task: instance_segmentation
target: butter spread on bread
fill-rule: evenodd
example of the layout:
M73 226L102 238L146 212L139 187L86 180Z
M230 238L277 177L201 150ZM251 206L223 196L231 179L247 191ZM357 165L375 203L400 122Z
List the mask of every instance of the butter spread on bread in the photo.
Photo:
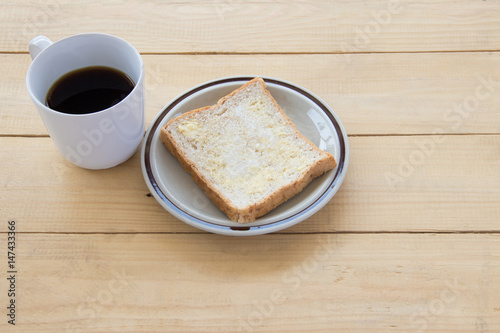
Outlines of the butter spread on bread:
M161 130L160 139L215 204L233 221L244 223L253 221L297 194L315 178L336 167L336 161L332 155L319 149L302 135L270 94L261 78L255 78L218 101L216 105L193 110L171 120Z

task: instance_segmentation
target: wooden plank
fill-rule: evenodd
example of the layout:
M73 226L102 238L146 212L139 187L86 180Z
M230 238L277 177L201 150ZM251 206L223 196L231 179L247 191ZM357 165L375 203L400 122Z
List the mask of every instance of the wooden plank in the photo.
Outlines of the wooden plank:
M26 332L303 332L359 331L384 332L390 331L419 332L482 331L496 332L500 330L500 256L500 239L499 235L455 234L361 234L269 235L260 237L238 238L204 234L186 235L122 235L18 234L17 249L16 303L17 307L16 328ZM4 277L0 281L0 290L7 291L9 282ZM0 330L10 329L5 319L0 322ZM7 240L4 232L0 237L2 244ZM29 222L19 223L19 231ZM3 294L4 304L9 300Z
M500 135L461 136L440 136L350 137L351 159L346 179L339 192L322 210L307 220L285 231L303 233L333 231L363 232L382 231L414 232L419 231L499 231L498 218L500 214L500 174L498 170L500 159ZM108 170L90 171L69 165L56 150L50 138L30 138L0 137L0 193L3 219L15 219L22 223L24 232L196 232L199 231L175 219L160 206L153 197L147 197L148 191L141 172L139 153L122 165Z
M500 53L484 53L374 54L350 55L348 59L343 55L174 55L145 55L146 75L146 125L150 123L165 104L183 92L206 81L226 76L239 75L259 75L276 77L293 82L315 93L331 106L341 119L350 135L365 134L431 134L435 132L452 133L500 133L500 69L497 65L500 59ZM0 135L46 135L46 131L26 91L24 77L30 62L29 55L0 55L0 69L3 74L0 80Z
M171 2L155 1L124 1L119 4L96 1L73 1L51 0L40 3L25 0L3 3L0 8L0 51L16 52L25 51L28 41L36 35L43 34L56 41L69 35L92 31L100 31L121 36L137 46L140 52L168 53L191 52L289 53L306 52L354 53L361 52L397 52L497 50L500 42L500 4L496 1L464 1L442 0L423 3L416 0L374 1L290 1L182 1Z

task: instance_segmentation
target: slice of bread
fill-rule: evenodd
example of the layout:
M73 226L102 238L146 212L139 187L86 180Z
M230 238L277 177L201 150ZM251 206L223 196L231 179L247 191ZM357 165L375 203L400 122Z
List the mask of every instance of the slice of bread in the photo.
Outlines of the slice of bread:
M264 81L260 78L255 78L230 94L222 98L213 106L209 106L188 112L170 121L161 129L160 138L165 145L208 196L231 220L243 223L254 221L298 193L315 178L336 167L336 161L332 155L319 149L299 132L265 87Z

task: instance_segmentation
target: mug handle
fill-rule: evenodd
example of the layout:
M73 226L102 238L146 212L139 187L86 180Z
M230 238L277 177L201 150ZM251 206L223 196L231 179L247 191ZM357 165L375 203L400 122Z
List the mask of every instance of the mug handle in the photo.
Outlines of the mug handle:
M51 40L44 36L38 36L34 38L29 42L28 46L30 55L33 61L35 59L38 54L53 43Z

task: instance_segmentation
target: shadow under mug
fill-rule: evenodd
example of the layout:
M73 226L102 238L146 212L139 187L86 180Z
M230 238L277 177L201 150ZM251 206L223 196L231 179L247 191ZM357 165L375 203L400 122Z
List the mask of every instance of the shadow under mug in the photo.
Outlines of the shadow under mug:
M111 35L99 33L87 33L68 37L53 43L44 36L34 37L29 44L30 54L33 60L28 70L26 78L27 90L37 109L51 138L59 151L67 160L80 167L91 169L103 169L115 166L129 159L136 151L143 137L145 129L144 102L144 66L140 54L131 44L120 38ZM45 99L50 88L62 76L74 70L93 66L102 66L114 68L128 75L135 85L131 92L122 100L109 108L92 113L82 114L71 114L55 111L46 106Z

